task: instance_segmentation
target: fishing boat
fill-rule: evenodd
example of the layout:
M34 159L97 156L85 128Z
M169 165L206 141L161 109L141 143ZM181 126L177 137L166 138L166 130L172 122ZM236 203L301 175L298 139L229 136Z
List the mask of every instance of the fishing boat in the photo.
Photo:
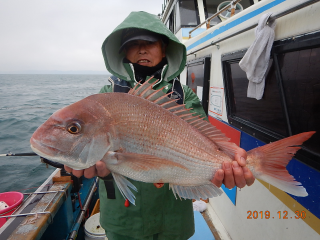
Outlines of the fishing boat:
M320 66L320 0L235 0L231 1L213 0L165 0L159 17L187 48L187 63L180 77L181 81L192 89L199 97L211 123L220 129L235 143L246 150L305 131L318 131L315 135L305 143L287 167L290 174L305 187L308 193L308 197L296 197L286 193L260 180L256 180L253 186L242 188L227 189L222 186L224 195L206 200L206 209L202 214L195 212L196 233L190 240L233 239L259 240L276 239L320 239L320 193L319 189L320 175L320 131L319 127L320 117ZM84 225L98 213L99 202L97 190L97 179L76 178L63 171L62 167L49 161L57 168L35 192L26 193L23 202L11 213L0 217L7 220L0 229L0 239L75 239L104 238L103 234L96 235ZM256 29L263 17L266 21L265 25L274 26L274 38L267 53L268 67L265 72L264 88L260 99L247 96L249 83L246 72L240 67L240 62L253 48L255 43L261 46ZM101 230L100 225L95 223L94 228Z
M45 159L41 159L46 163L57 168L41 185L35 192L23 193L25 199L16 208L14 212L5 213L0 215L1 224L0 231L0 239L53 239L84 239L85 236L92 237L104 236L104 232L101 233L100 229L92 230L93 224L90 228L87 233L82 223L89 218L98 212L99 203L98 199L97 182L97 178L88 179L75 177L65 172L62 165ZM35 154L18 154L22 156ZM6 195L10 195L11 192L7 192Z

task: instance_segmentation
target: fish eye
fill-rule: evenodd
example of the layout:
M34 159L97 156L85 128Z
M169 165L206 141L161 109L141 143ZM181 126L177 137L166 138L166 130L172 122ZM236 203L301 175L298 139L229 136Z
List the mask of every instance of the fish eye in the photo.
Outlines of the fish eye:
M73 123L68 124L66 128L68 132L72 134L76 134L80 133L81 129L81 125L80 124L76 122L71 122Z

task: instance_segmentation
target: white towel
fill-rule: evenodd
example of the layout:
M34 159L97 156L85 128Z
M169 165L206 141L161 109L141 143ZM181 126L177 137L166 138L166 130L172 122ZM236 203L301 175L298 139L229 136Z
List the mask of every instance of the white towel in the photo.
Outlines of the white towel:
M202 212L206 210L207 208L207 206L205 202L201 200L200 201L198 200L196 201L194 201L193 204L193 210L196 211Z
M6 202L2 201L0 201L0 210L2 210L8 208L9 206Z
M267 21L272 13L267 13L262 15L259 21L258 25L255 30L255 34L256 38L252 45L250 46L245 55L242 59L239 64L241 69L245 71L249 81L247 93L247 97L254 98L258 100L262 98L264 91L265 83L265 79L267 72L270 57L270 53L273 43L275 35L274 30L276 24L275 21Z

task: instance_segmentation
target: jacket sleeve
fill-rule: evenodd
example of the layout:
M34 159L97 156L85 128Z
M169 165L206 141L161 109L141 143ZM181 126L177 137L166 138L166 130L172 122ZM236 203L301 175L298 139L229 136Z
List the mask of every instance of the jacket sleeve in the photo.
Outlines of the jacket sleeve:
M112 92L112 85L106 85L101 88L99 93L105 93Z
M205 120L209 120L207 118L207 116L202 106L199 98L198 97L188 86L184 85L183 84L183 88L185 96L185 107L188 108L193 108L189 111L199 114L200 114L200 117L205 117Z
M107 93L112 92L112 85L105 85L100 89L99 93ZM99 177L101 180L106 181L112 181L113 179L112 174L110 174L104 177ZM101 184L102 186L104 185L102 184Z

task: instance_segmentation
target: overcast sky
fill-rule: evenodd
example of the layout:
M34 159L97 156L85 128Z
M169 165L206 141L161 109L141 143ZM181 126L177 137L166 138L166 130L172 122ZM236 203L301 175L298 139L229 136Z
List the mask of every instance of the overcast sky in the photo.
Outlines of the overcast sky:
M164 0L0 0L0 73L16 73L64 71L106 71L101 51L101 47L104 40L112 31L132 11L144 11L155 14L160 13Z

